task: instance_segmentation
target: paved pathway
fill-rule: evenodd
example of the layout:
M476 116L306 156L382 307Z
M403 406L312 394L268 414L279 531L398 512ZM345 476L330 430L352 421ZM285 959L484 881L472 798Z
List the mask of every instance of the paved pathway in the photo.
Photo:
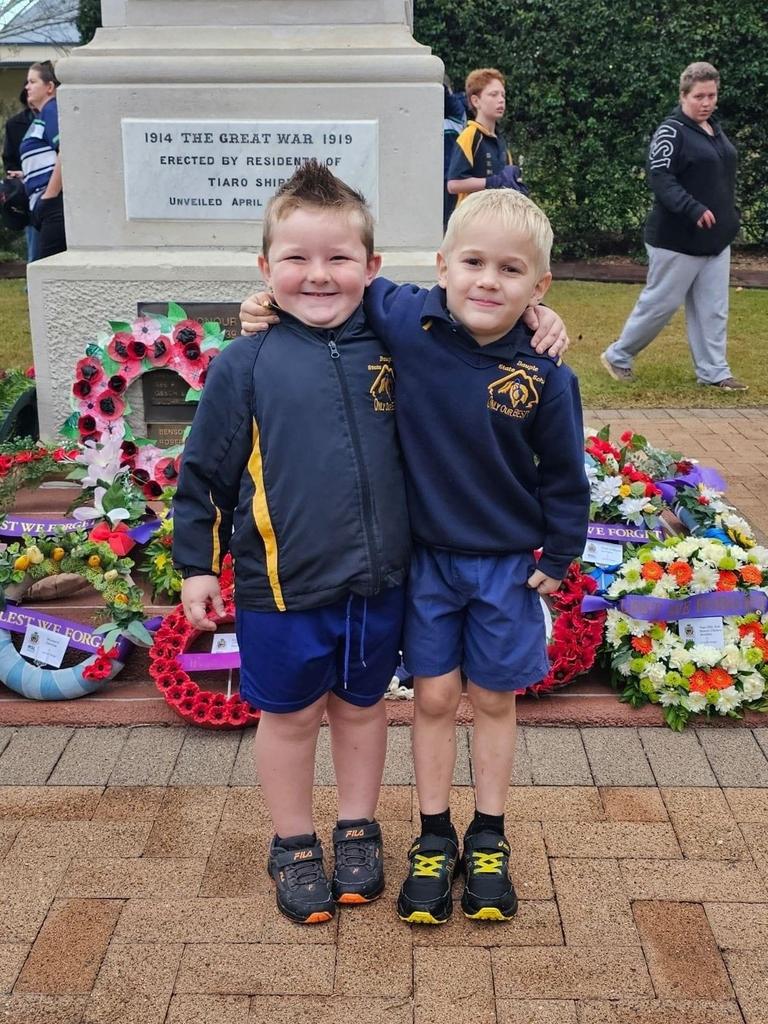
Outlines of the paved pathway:
M521 729L518 763L506 811L521 910L512 924L495 926L467 922L459 913L442 928L410 928L395 919L393 900L417 814L407 728L393 728L380 813L387 841L388 892L376 905L343 911L329 926L296 927L278 915L263 860L269 829L259 787L251 785L252 732L223 734L156 726L112 729L0 728L0 993L0 1012L9 1024L288 1024L324 1018L344 1024L695 1024L764 1024L768 1019L768 730L700 729L680 736L654 728ZM337 812L326 730L320 741L315 815L326 843ZM472 816L470 729L461 727L452 807L460 830Z

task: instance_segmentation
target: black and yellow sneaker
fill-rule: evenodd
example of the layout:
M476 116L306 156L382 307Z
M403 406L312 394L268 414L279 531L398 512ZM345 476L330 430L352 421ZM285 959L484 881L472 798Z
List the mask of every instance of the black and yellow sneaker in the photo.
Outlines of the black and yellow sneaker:
M397 912L400 919L412 924L441 924L446 922L452 913L452 903L451 886L458 867L458 838L454 830L451 837L423 834L414 842L409 851L410 871L401 888L397 903Z
M517 897L509 875L510 848L506 838L496 831L484 830L465 836L462 863L466 878L461 904L465 916L473 920L490 921L508 921L516 914L518 905Z
M380 896L384 888L383 849L381 830L378 822L374 821L334 828L333 835L335 862L330 890L337 903L347 905L361 904L373 901Z
M296 923L317 924L331 920L335 912L335 905L323 865L323 851L320 842L310 836L306 845L296 847L295 841L287 848L279 844L276 835L269 846L268 872L276 883L277 908L287 917Z

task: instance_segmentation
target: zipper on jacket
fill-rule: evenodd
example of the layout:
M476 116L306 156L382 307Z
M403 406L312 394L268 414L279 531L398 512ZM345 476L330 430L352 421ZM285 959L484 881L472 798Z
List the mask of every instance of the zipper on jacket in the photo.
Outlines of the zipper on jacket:
M371 525L374 515L373 502L366 468L346 379L340 363L340 353L336 344L336 335L331 333L328 343L328 348L336 369L356 460L360 477L362 497L363 526L371 574L374 585L374 593L379 591L381 574L375 556L375 548L371 532Z

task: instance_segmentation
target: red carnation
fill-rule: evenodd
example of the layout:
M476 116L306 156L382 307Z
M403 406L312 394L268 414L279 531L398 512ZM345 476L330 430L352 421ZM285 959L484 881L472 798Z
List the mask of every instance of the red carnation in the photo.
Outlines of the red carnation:
M628 430L620 435L620 441L624 444L628 444L632 439L634 435L632 430Z

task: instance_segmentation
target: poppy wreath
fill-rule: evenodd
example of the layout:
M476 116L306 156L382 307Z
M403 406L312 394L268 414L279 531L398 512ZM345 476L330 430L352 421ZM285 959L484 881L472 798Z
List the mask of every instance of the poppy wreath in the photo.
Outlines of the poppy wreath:
M143 623L143 600L141 592L133 583L129 574L134 562L117 554L108 544L93 540L83 531L56 534L50 537L24 538L7 546L0 554L0 594L19 600L34 582L63 573L78 575L85 579L101 594L112 620L92 630L83 629L84 633L106 634L97 651L80 665L57 669L39 667L23 658L16 649L8 631L0 629L0 680L12 690L32 699L47 700L71 699L98 690L122 669L130 643L149 645L151 638Z
M621 700L637 708L651 702L660 706L667 725L680 732L692 716L740 718L745 710L768 712L768 597L764 588L768 582L768 549L756 545L748 550L736 544L727 544L715 538L677 537L643 546L620 567L604 598L587 597L585 607L601 606L607 609L605 636L610 656L614 685L623 689Z
M595 593L598 588L597 580L583 572L577 560L570 565L560 588L550 598L553 620L552 636L548 648L551 669L543 681L530 688L527 692L542 694L565 686L578 676L586 673L593 667L603 640L603 633L606 616L604 611L588 614L581 612L581 602L586 595Z
M185 720L208 729L238 729L253 725L259 720L260 712L241 699L237 692L228 697L223 693L201 689L181 666L179 658L202 632L187 622L181 603L164 618L154 635L154 642L149 652L150 663L149 674L171 708ZM234 621L234 603L231 568L226 566L219 579L225 608L225 616L217 621L224 623Z
M193 403L199 400L211 360L229 344L217 322L201 322L188 318L184 308L174 303L169 303L167 315L140 316L133 322L110 321L110 332L99 335L85 350L85 355L76 365L70 400L73 411L62 427L63 435L81 441L98 441L106 434L143 446L144 441L135 437L125 417L130 411L126 396L129 386L146 373L161 368L175 372L190 386L185 399Z

